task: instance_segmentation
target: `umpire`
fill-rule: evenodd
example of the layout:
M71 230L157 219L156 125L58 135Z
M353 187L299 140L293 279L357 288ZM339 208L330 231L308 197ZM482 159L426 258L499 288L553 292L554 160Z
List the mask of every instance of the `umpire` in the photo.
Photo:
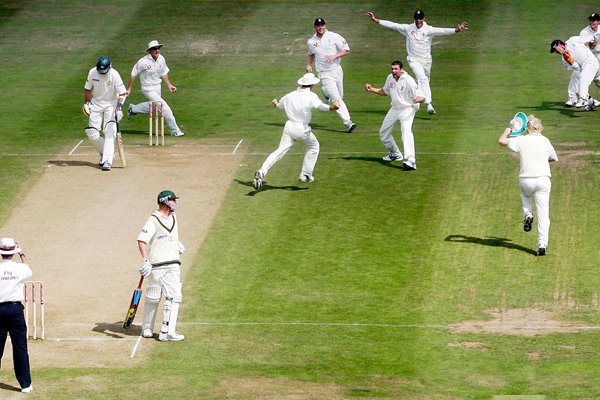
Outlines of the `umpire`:
M27 344L27 332L26 323L23 312L24 286L27 279L32 276L32 271L28 265L26 257L17 243L11 238L1 238L0 243L0 253L1 257L0 264L0 361L3 356L7 335L10 334L12 344L15 375L21 387L21 392L27 393L32 391L29 358ZM16 253L20 256L20 264L11 260Z

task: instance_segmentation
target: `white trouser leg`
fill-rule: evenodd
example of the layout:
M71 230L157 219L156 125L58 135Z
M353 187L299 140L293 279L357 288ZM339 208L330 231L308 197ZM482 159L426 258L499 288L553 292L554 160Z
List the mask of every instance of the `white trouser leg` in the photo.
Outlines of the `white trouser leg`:
M294 141L289 134L286 129L289 123L289 121L285 125L280 141L278 148L270 154L264 162L259 170L263 176L266 176L271 168L286 154L293 145Z
M320 149L320 145L315 135L309 130L308 134L303 137L295 139L302 142L306 145L305 155L303 160L302 169L300 175L305 175L312 176L319 154Z
M537 220L538 220L538 247L547 247L549 236L549 232L550 222L549 213L551 186L551 181L549 177L539 177L537 178L520 178L521 195L524 213L531 212L531 201L532 195L535 199Z
M107 162L111 164L113 163L115 152L115 143L117 128L116 130L115 107L110 107L105 110L104 115L104 120L105 122L103 132L104 130L104 139L101 163Z
M584 64L580 73L579 80L579 95L581 99L587 100L589 96L589 87L598 72L599 67L599 63L597 59L594 58Z
M432 102L432 95L430 85L430 80L431 62L426 62L410 58L409 57L408 62L410 67L415 75L415 79L420 89L423 91L425 99L425 103L428 104Z
M340 118L341 118L345 125L349 124L351 121L351 117L347 106L343 100L343 71L341 67L334 71L325 73L319 75L321 82L323 94L328 98L330 103L339 102L340 108L336 112Z
M179 132L180 130L177 124L172 110L165 100L161 97L161 93L156 91L141 91L151 102L161 102L163 107L163 116L168 126L171 133ZM149 105L147 101L137 106L141 106L144 104L145 112L147 114L149 110ZM135 106L132 110L137 113Z
M393 136L393 129L395 124L399 117L401 110L397 109L390 108L383 121L379 131L380 139L385 148L391 153L396 154L401 153Z
M412 125L417 108L410 108L406 108L402 110L399 116L399 119L401 127L402 138L404 154L404 158L411 163L416 164L416 157L414 135L412 131Z
M568 86L568 99L575 99L575 101L578 97L579 87L579 81L580 71L573 71L570 78Z

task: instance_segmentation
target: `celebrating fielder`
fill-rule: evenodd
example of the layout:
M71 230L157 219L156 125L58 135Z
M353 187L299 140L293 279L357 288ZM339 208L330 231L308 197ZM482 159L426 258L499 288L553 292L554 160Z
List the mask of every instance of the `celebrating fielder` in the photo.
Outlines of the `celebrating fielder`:
M376 18L373 12L367 12L366 14L374 22L378 23L382 26L397 31L406 37L406 42L407 60L409 65L416 77L416 80L419 86L423 91L428 114L432 114L436 113L432 103L432 95L430 87L430 80L432 63L431 48L432 39L436 36L451 35L455 33L464 32L468 27L467 21L458 24L456 28L441 28L429 26L425 21L425 15L423 11L419 10L414 13L414 23L410 24L400 24L389 21Z
M367 92L375 93L381 96L391 96L391 107L383 121L379 132L382 143L391 154L383 157L384 161L403 161L403 169L409 171L416 170L416 157L414 139L412 128L414 118L419 106L425 99L422 92L413 78L403 70L403 63L397 60L391 63L391 72L388 76L383 87L379 88L373 87L370 83L366 83L364 87ZM404 156L400 151L393 137L392 133L394 126L397 121L400 123L404 152Z
M171 136L184 136L184 134L178 126L172 110L165 100L161 97L161 83L164 81L170 93L174 93L178 90L170 81L168 74L170 70L167 65L164 57L160 53L160 49L164 46L156 40L152 40L148 45L145 56L138 60L132 69L127 91L127 96L131 93L133 85L137 76L140 75L141 89L143 94L149 101L138 104L130 104L127 113L128 118L131 118L137 114L149 114L150 102L161 102L162 104L164 117L169 127Z
M314 62L326 101L339 104L338 115L342 120L345 126L346 132L351 133L356 129L357 125L353 123L348 109L343 99L344 88L343 87L343 70L341 66L341 58L350 53L350 48L347 42L341 35L327 30L325 21L321 18L317 18L314 22L315 34L307 41L308 51L308 56L306 70L307 73L313 73L312 64Z
M115 153L115 140L117 133L117 124L122 117L122 109L124 100L126 96L126 89L118 72L112 67L111 60L105 56L101 56L98 60L95 68L89 70L84 89L84 98L83 113L89 117L88 127L84 130L90 141L101 156L99 164L104 172L111 169ZM104 138L99 134L104 132Z
M146 222L137 238L139 251L143 259L143 263L139 270L141 275L148 279L148 286L146 291L142 330L142 337L147 338L152 338L158 305L161 299L161 294L165 295L163 320L159 336L160 341L182 341L185 336L176 332L179 307L182 300L182 289L180 265L180 256L186 250L178 237L178 223L175 213L178 198L171 190L164 190L157 196L158 210L152 214Z
M549 215L551 180L550 162L558 161L558 157L550 141L542 135L543 127L541 120L530 114L527 118L526 134L514 137L508 137L514 129L515 122L511 120L511 126L504 129L498 141L501 146L506 146L514 152L518 153L520 160L519 182L521 190L522 207L524 216L524 231L529 232L532 227L533 218L532 209L532 196L535 200L536 210L538 221L538 256L545 256L548 242L550 222Z

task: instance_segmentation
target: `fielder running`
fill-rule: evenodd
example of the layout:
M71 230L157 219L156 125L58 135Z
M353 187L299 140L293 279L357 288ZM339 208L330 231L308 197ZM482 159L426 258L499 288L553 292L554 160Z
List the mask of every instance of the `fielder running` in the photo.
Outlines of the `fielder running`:
M314 182L313 172L319 155L320 145L309 124L312 116L311 109L318 109L322 111L334 111L339 109L339 103L335 102L329 106L321 101L317 95L310 90L315 85L321 81L311 73L306 73L298 82L299 87L294 91L287 94L279 100L273 99L271 104L280 109L284 109L288 118L281 137L279 147L267 157L260 169L255 172L255 177L253 181L253 187L259 191L263 186L263 180L275 163L279 161L289 150L296 140L302 142L306 145L306 149L301 171L299 177L300 182Z
M521 191L522 206L524 217L524 231L530 232L533 220L532 207L532 198L534 196L538 221L538 256L545 256L548 243L550 222L549 215L551 184L550 162L558 161L558 157L550 141L542 135L543 127L541 120L531 115L527 117L526 134L514 137L508 137L515 126L512 126L504 129L498 141L501 146L507 146L511 150L519 154L520 160L519 183Z
M383 157L384 161L403 161L403 169L409 171L416 170L416 156L414 140L414 135L412 131L412 126L415 115L421 103L425 101L423 93L413 78L403 70L403 63L397 60L391 63L391 73L387 78L383 87L379 88L373 87L370 83L366 83L364 87L367 92L375 93L381 96L391 96L391 107L384 119L379 132L382 143L391 154ZM400 151L393 137L392 132L396 122L400 123L403 144L404 156Z
M83 113L89 117L88 127L84 129L86 134L96 150L101 156L99 164L104 172L111 169L115 153L115 141L117 133L117 124L122 118L122 109L126 96L126 90L123 82L118 72L112 67L111 60L105 56L101 56L98 60L96 66L89 71L84 88L84 98ZM99 134L104 132L104 138Z
M149 279L145 299L142 328L142 337L152 339L157 309L163 293L165 297L163 319L159 336L159 341L180 341L184 339L184 335L177 333L176 329L179 307L182 300L182 289L180 265L180 255L184 253L185 249L178 236L178 223L175 213L178 198L171 190L164 190L157 196L158 210L152 214L146 222L137 238L139 251L143 259L143 263L139 270L140 274Z
M150 102L162 102L164 118L170 130L171 136L184 136L184 134L178 126L171 108L162 97L161 92L161 83L164 81L170 93L174 93L178 90L170 81L168 74L170 70L167 65L164 57L160 53L160 49L164 46L154 39L148 45L147 54L139 60L133 67L127 89L127 96L131 93L133 85L137 76L140 75L141 89L143 94L150 101L137 104L130 104L127 113L128 118L131 118L138 114L149 114Z
M414 23L410 24L400 24L385 20L377 19L372 11L365 14L374 22L378 23L383 27L397 31L406 37L406 41L407 61L415 76L419 86L422 90L424 94L428 113L432 115L436 113L432 103L432 95L430 87L430 82L432 62L431 49L432 40L434 36L450 35L465 31L468 27L468 22L459 23L456 28L441 28L429 26L425 21L425 15L423 11L419 10L414 13Z
M322 90L327 102L335 102L339 104L338 115L342 120L345 126L346 132L351 133L356 129L357 125L353 123L348 109L343 99L344 90L343 83L344 77L340 59L350 53L350 49L348 44L342 36L327 29L325 21L321 18L317 18L314 23L315 34L307 41L308 51L308 56L306 70L307 73L313 73L312 65L313 61L322 85Z
M550 53L556 53L561 55L562 61L566 68L571 71L579 70L578 97L577 102L575 106L579 108L585 108L586 111L591 111L600 104L600 102L596 102L589 94L589 87L594 80L598 86L600 82L600 66L598 58L596 58L588 47L589 37L573 36L566 41L566 43L559 39L555 39L551 44L550 49Z

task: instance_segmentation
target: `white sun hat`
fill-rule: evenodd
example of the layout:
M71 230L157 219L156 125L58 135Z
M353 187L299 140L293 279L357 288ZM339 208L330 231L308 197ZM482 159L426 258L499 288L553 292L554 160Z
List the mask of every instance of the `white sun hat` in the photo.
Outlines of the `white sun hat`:
M298 80L297 83L302 86L311 86L319 83L320 79L316 77L313 73L306 73L303 77Z
M4 238L0 239L0 255L13 255L21 252L21 249L18 247L13 238Z
M157 40L153 40L148 43L148 46L146 51L149 52L152 48L156 48L156 47L160 48L163 47L163 44L160 44Z
M511 136L518 136L524 133L526 129L528 120L526 115L522 112L518 112L513 118L510 123L511 130L510 135Z

